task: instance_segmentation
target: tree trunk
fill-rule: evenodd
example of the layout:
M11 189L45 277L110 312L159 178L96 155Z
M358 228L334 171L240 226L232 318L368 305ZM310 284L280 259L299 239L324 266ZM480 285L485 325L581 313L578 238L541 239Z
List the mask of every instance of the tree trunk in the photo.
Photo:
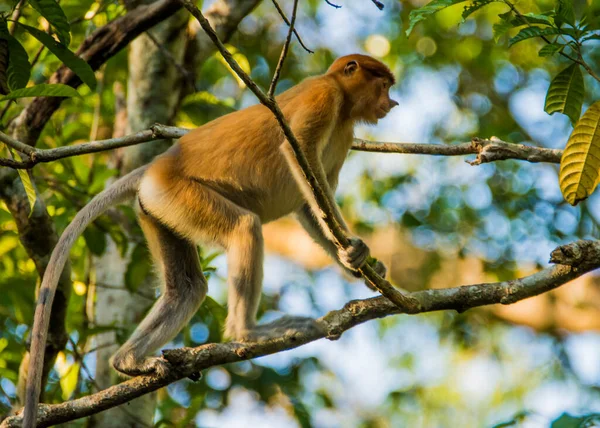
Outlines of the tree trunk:
M174 115L181 81L176 68L162 50L168 51L174 61L182 62L185 45L185 32L188 16L183 10L150 30L152 39L145 33L131 43L129 50L129 75L127 95L127 123L125 133L135 132L147 128L155 122L168 123ZM96 325L130 326L139 324L154 299L154 278L148 278L140 286L137 293L132 293L125 288L124 275L130 260L121 256L115 244L111 240L103 256L96 260L96 307L94 317ZM111 409L94 417L89 425L101 427L107 426L134 427L152 426L156 403L156 393L138 398L127 405ZM96 365L96 382L100 388L105 388L116 382L117 378L109 363L109 358L118 348L115 331L97 335L96 346L99 346ZM170 141L156 141L128 148L119 153L120 171L124 174L150 161L170 145ZM111 288L103 288L101 284L107 284Z

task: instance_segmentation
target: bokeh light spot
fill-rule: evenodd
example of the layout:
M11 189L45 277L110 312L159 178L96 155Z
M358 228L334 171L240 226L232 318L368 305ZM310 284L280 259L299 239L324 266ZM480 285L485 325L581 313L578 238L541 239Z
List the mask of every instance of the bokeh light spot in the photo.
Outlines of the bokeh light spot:
M369 54L378 57L385 57L390 51L391 47L390 43L387 38L379 34L375 34L368 37L365 43L365 47Z
M428 37L423 37L417 42L416 47L417 52L426 57L434 55L437 50L437 44L432 38Z

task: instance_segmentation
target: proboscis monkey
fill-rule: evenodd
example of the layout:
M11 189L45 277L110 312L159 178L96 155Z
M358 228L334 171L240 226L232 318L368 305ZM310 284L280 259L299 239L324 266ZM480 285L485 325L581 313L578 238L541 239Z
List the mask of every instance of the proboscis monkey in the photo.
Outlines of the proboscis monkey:
M34 427L39 395L46 335L51 305L57 283L73 243L88 225L110 206L136 196L139 220L162 279L162 295L129 339L113 357L113 367L126 375L137 375L163 371L169 366L165 359L150 356L174 337L198 309L207 291L207 282L201 270L196 247L197 242L212 242L225 249L227 256L229 292L225 336L238 340L260 340L279 328L294 325L294 319L288 317L266 325L256 326L255 319L261 291L263 272L263 248L262 225L293 212L313 238L346 269L352 272L363 266L369 255L367 246L359 238L352 238L347 248L338 248L329 233L311 190L304 178L290 146L272 113L265 106L256 105L214 120L189 133L151 163L124 176L98 195L80 211L64 232L53 252L40 289L33 328L24 427ZM396 82L388 67L379 61L365 55L349 55L337 59L325 74L307 79L283 93L276 98L300 145L320 186L325 190L335 211L336 220L347 230L334 199L338 176L352 143L355 123L364 122L374 124L399 103L389 98L389 88ZM385 275L385 268L379 263L375 269Z

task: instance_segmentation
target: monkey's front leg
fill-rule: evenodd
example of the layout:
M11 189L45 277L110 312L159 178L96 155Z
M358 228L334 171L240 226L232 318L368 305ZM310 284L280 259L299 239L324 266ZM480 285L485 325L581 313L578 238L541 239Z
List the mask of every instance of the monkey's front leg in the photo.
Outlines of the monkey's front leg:
M263 274L263 248L262 225L258 217L249 213L245 216L239 216L236 230L230 238L227 253L229 291L228 302L228 313L225 331L225 337L229 339L254 342L268 340L300 332L312 331L318 327L315 321L311 318L286 316L268 324L256 325L256 314L261 293Z

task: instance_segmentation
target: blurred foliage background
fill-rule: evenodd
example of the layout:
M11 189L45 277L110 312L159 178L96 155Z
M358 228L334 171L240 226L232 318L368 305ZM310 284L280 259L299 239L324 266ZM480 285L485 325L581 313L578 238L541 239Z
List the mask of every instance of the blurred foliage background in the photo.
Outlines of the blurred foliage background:
M471 427L495 426L554 427L596 426L592 416L600 411L600 280L592 273L555 291L511 306L413 316L397 316L358 326L337 341L313 343L293 351L208 370L199 382L181 381L160 391L150 425L160 426ZM544 42L535 38L507 47L514 30L494 41L493 26L509 8L501 2L492 3L463 21L461 4L443 10L417 25L409 37L405 36L410 11L425 5L427 0L385 0L382 12L370 1L337 1L338 9L321 0L300 1L297 29L312 55L294 41L277 90L283 91L309 75L322 73L336 56L357 51L375 56L389 65L399 81L391 93L401 104L376 127L361 127L356 136L382 141L448 144L493 136L511 142L563 149L573 126L567 116L544 113L544 98L552 77L570 63L563 58L537 56ZM374 255L386 262L394 283L409 290L511 279L546 266L551 249L580 238L598 239L600 199L596 194L574 208L561 198L555 165L508 161L471 167L462 158L352 153L342 173L338 195L344 214L357 233L365 237ZM50 374L46 390L47 402L60 402L97 391L98 333L114 332L115 341L124 341L135 323L100 325L91 314L104 311L94 294L100 287L96 261L115 243L118 251L130 257L118 274L128 293L143 295L145 309L151 305L154 288L143 285L151 271L144 244L130 207L122 207L97 221L76 244L71 256L73 287L66 314L69 341ZM264 227L267 246L264 293L260 310L263 321L287 313L316 316L340 307L349 299L373 295L360 283L343 276L290 218ZM0 206L0 415L6 415L16 403L19 371L32 318L38 273L19 240L14 220L4 203ZM113 136L122 96L127 96L130 59L124 50L97 71L98 88L79 87L81 97L65 100L41 134L37 147L50 148ZM75 157L35 167L32 177L58 231L62 231L78 210L119 173L115 152ZM171 123L193 128L228 112L256 103L254 96L232 74L219 55L213 54L192 74L195 90L183 97ZM287 29L270 1L265 1L243 20L229 41L239 61L262 88L268 88ZM200 248L209 283L209 300L170 347L219 341L224 315L226 265L217 249ZM71 24L71 50L75 50L88 34L127 11L118 1L62 0L60 4ZM34 58L30 84L42 83L62 62L19 28L14 35ZM545 13L556 7L555 0L522 0L516 4L522 13ZM586 87L584 108L600 98L600 85L584 72ZM600 42L592 40L584 51L586 61L599 73ZM26 99L8 105L2 117L2 129L30 102ZM21 22L47 29L35 9L23 8ZM594 0L575 0L576 16L600 9ZM291 12L292 1L284 0L281 7ZM89 420L68 425L91 425Z

